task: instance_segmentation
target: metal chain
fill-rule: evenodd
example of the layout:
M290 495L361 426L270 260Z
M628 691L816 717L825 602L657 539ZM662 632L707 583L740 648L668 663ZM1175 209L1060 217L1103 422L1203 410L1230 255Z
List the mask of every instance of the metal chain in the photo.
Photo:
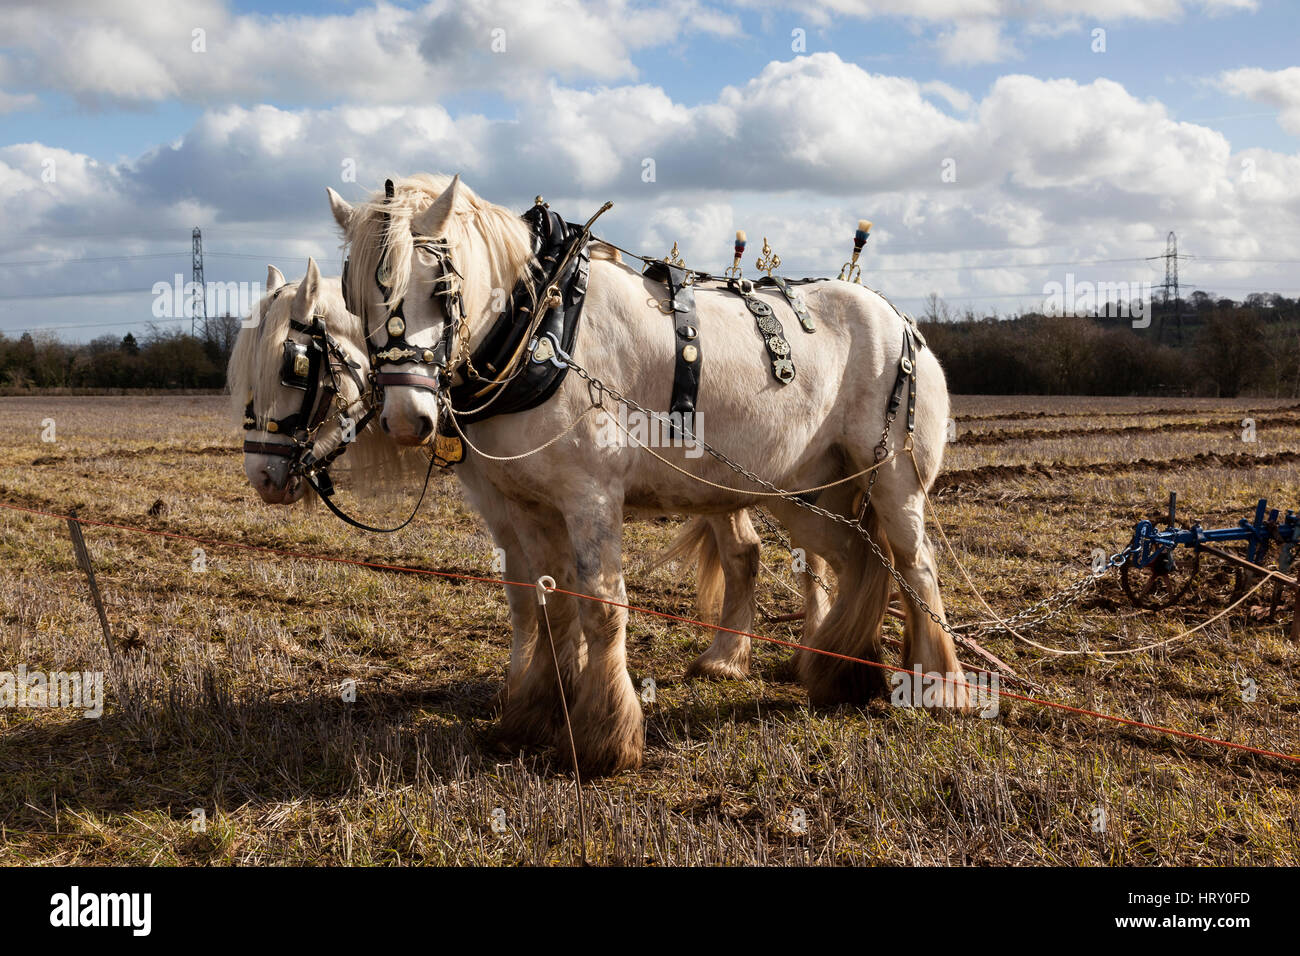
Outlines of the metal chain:
M928 615L937 626L955 640L962 641L964 637L945 622L905 579L862 525L855 519L841 515L802 499L759 476L692 434L683 422L681 431L694 440L711 456L745 478L773 492L784 500L851 529L861 536L901 590L911 598L915 606ZM558 357L603 398L606 393L615 401L623 403L652 418L657 417L655 413L593 376L578 364L566 353L560 352Z
M948 624L920 595L906 580L858 520L833 512L807 501L761 477L691 433L683 421L681 428L683 433L695 441L712 457L743 477L773 492L778 497L806 510L849 528L860 535L903 593L910 597L914 605L930 617L934 624L956 641L964 643L968 639ZM562 350L557 350L557 358L566 364L586 383L593 406L602 407L606 395L616 402L627 405L651 418L658 418L657 414L589 373ZM1116 568L1124 563L1132 549L1127 548L1110 557L1106 569Z
M1095 587L1103 575L1095 572L1091 572L1084 577L1001 621L979 627L973 633L973 637L994 633L1004 632L1020 628L1026 629L1039 626L1053 619L1082 598L1085 593ZM1035 613L1041 608L1046 608L1045 612L1035 617ZM1109 563L1104 571L1111 570Z
M777 538L793 559L797 557L795 548L790 540L776 524L760 508L751 508L751 512L764 526L767 530ZM805 570L801 573L805 574L811 579L828 595L832 593L831 587L818 575L808 565L805 558Z

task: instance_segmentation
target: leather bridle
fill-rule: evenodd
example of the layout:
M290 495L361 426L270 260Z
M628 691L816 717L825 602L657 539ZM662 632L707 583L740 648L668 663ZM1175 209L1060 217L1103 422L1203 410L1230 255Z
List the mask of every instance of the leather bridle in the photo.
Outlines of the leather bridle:
M413 238L413 250L423 249L433 254L442 268L435 278L431 298L443 300L444 324L438 342L431 348L417 347L407 341L403 298L387 306L382 327L386 340L381 347L375 342L367 322L366 341L373 369L371 379L376 391L376 403L382 406L382 389L388 385L421 388L437 393L444 391L449 386L458 328L466 323L466 310L461 287L464 278L451 261L445 239ZM385 253L376 267L374 279L385 303L392 301L388 257ZM355 314L361 314L358 302L354 302L349 291L350 258L344 261L342 282L347 308ZM429 371L381 371L381 365L413 365ZM386 199L391 200L395 194L392 179L385 182ZM389 214L384 212L385 229L392 228ZM455 275L456 282L445 281Z
M315 313L308 324L291 318L290 329L308 335L308 342L301 343L288 336L283 344L280 379L282 385L302 392L302 401L297 411L280 418L256 414L251 391L243 414L245 432L261 431L287 438L287 443L245 439L243 453L288 458L290 475L302 475L332 489L326 469L345 450L352 437L365 428L375 413L377 406L367 397L370 391L359 364L348 357L342 346L328 333L321 315ZM318 443L316 437L342 395L340 386L343 373L352 378L359 397L338 413L339 441Z

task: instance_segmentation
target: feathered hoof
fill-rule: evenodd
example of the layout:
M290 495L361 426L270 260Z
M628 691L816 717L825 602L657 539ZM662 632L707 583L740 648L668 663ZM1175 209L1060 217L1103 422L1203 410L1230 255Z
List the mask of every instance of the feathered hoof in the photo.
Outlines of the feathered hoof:
M519 706L517 699L513 702L508 699L504 704L500 721L492 737L497 747L513 753L529 747L548 745L563 726L562 716L558 712L558 704L555 710L539 703L531 707Z
M645 718L625 671L622 678L608 693L598 692L586 698L575 701L571 715L573 732L572 745L563 723L555 732L553 744L562 761L570 765L575 750L579 767L584 776L605 776L639 768L643 760L645 745Z
M742 662L731 659L710 656L710 652L706 651L691 662L685 673L686 679L711 679L715 680L734 679L746 679L749 675L748 661Z
M644 756L644 739L633 740L588 742L576 740L579 767L584 778L613 775L626 771L638 769L642 764ZM563 765L571 766L572 754L570 742L566 733L562 731L553 743Z
M829 707L844 704L864 706L874 699L887 697L889 689L882 670L858 664L851 664L816 654L805 654L799 663L798 672L800 681L808 692L810 704L815 707Z

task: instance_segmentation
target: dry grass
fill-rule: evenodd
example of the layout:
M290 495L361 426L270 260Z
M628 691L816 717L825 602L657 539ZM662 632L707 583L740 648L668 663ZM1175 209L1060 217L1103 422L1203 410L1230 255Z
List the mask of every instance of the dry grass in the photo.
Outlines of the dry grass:
M490 746L493 706L508 656L508 619L501 593L488 586L210 548L204 574L192 571L193 544L94 528L86 531L115 629L133 648L110 663L62 523L0 510L0 670L107 670L108 711L97 721L60 710L0 710L0 864L547 864L577 860L577 813L572 784L547 754L498 755ZM760 645L751 681L689 684L678 678L704 638L692 628L634 614L629 635L633 679L655 678L644 769L586 785L590 859L600 863L1300 864L1300 774L1294 766L1004 701L997 719L945 719L879 705L863 710L809 711L782 649ZM1134 520L1160 509L1167 489L1177 489L1187 515L1233 523L1261 494L1300 507L1300 461L1271 458L1228 466L1198 453L1269 455L1300 450L1300 428L1286 402L958 398L959 433L996 433L997 441L954 445L950 466L964 475L935 502L964 562L995 607L1008 614L1085 571L1094 547L1117 550ZM0 397L0 500L190 534L467 573L491 573L490 539L447 477L415 525L399 535L358 537L323 511L267 509L247 487L219 397ZM1279 624L1250 624L1237 615L1163 652L1113 660L1043 658L1002 637L989 646L1044 685L1053 699L1300 754L1299 651ZM1165 638L1205 616L1205 609L1135 615L1112 585L1032 636L1056 647L1123 647ZM689 615L694 598L691 576L646 569L677 523L657 520L627 527L628 590L633 603ZM957 624L985 616L944 559L950 615ZM772 613L796 609L789 591L765 572L759 600ZM1243 445L1233 422L1250 413L1259 420L1259 446ZM989 465L1046 462L1056 468L980 472ZM39 441L42 419L55 418L58 442ZM1259 689L1254 702L1243 702L1239 680L1248 676ZM761 624L763 634L791 639L790 625ZM190 810L205 809L207 831L192 832ZM763 564L781 570L786 556L772 547ZM345 704L338 689L357 681L357 702ZM1094 809L1107 812L1105 833L1092 832ZM807 814L807 833L791 827L795 809ZM492 830L494 809L505 810L505 832ZM1066 432L1017 439L1015 429Z

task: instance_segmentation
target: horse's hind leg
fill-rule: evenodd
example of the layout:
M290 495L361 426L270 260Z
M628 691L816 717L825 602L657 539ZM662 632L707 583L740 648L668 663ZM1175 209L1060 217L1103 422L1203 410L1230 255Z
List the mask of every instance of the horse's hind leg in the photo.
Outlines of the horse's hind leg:
M925 533L924 498L910 464L899 461L889 474L883 474L873 500L894 556L895 567L910 587L940 620L947 622L938 582L937 563ZM906 617L903 646L904 667L932 676L938 706L965 709L972 698L963 684L965 677L958 661L952 637L904 590Z
M718 624L733 631L751 631L754 619L756 576L759 570L760 540L746 509L741 509L724 515L709 516L706 520L712 532L712 542L706 541L701 547L697 583L703 597L706 591L717 589L711 579L720 572L723 582L722 609ZM711 645L688 666L686 677L743 678L749 674L751 638L725 630L716 630Z
M887 685L882 668L872 665L881 663L881 630L890 592L890 579L885 568L855 531L840 527L833 532L839 536L838 587L821 623L807 634L804 643L809 650L800 652L797 661L798 674L814 706L844 703L863 704L873 697L885 695ZM874 514L868 513L868 530L876 528ZM871 662L860 664L849 661L845 657Z

